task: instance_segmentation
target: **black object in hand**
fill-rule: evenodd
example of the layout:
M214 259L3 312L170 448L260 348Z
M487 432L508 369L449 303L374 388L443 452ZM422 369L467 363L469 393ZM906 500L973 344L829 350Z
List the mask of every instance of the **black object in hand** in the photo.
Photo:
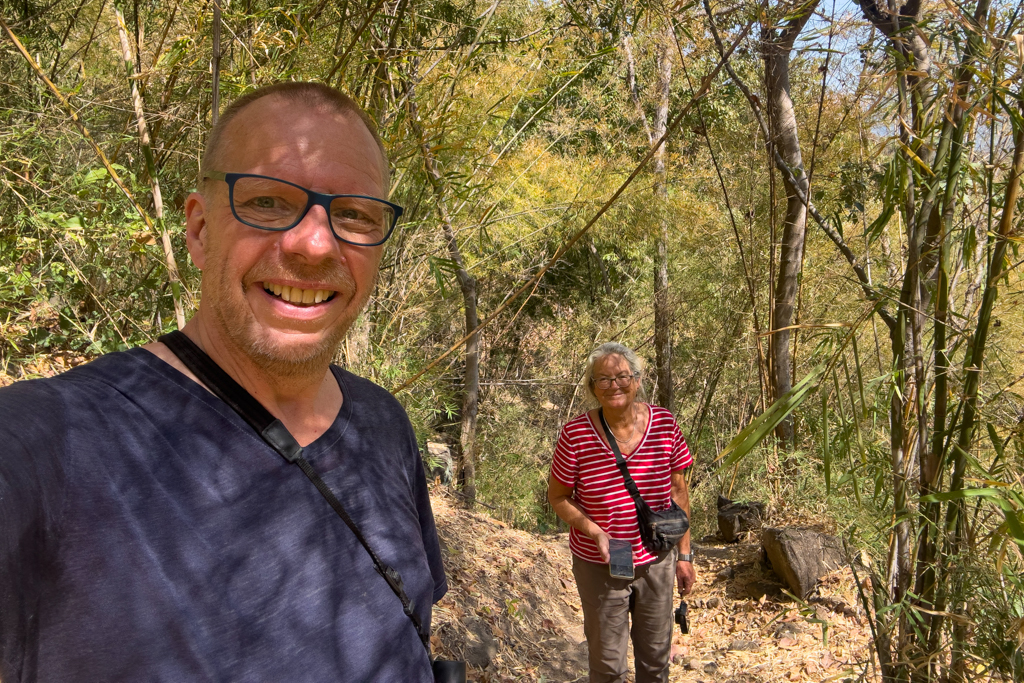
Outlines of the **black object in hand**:
M689 634L688 618L687 620L688 610L688 606L685 601L681 601L674 613L674 619L675 623L679 624L682 634Z
M432 661L432 667L435 683L466 683L467 679L467 669L466 662L462 661L444 660L436 659Z

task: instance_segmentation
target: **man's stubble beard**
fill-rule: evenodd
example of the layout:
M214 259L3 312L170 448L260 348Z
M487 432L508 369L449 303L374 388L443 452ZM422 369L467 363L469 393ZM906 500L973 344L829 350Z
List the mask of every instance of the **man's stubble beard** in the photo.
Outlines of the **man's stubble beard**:
M258 264L246 274L241 284L231 282L224 272L219 273L217 285L222 292L231 287L240 287L242 306L226 305L215 306L213 312L226 336L251 362L268 375L294 378L304 376L317 377L326 371L347 331L365 306L373 289L373 282L361 295L355 306L346 306L346 312L319 342L298 347L284 348L274 343L265 335L248 308L245 298L245 290L266 279L280 276L332 283L338 297L355 296L356 284L348 269L332 260L311 268L303 268Z

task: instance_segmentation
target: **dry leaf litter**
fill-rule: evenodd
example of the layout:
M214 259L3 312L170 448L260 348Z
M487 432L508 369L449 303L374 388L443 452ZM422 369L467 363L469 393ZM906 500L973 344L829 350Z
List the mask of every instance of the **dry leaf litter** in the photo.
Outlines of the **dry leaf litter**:
M431 497L442 545L450 590L434 608L432 645L436 656L469 660L469 680L487 683L512 681L587 682L587 651L566 533L541 535L515 529L486 515L467 511L438 486ZM698 581L690 597L690 635L684 635L675 627L670 682L764 683L779 681L879 681L870 657L870 630L858 600L854 579L848 568L825 577L815 595L801 602L785 594L777 578L760 561L760 545L750 542L726 545L707 537L694 546Z

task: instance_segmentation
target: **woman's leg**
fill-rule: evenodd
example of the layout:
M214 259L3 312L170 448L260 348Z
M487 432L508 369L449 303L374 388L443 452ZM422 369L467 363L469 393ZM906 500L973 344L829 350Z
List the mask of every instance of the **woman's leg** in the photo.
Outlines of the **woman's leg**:
M573 570L581 600L584 616L584 629L588 644L590 677L591 683L626 683L628 668L627 659L629 606L630 602L630 584L628 580L611 578L608 565L588 562L573 556Z
M637 569L636 578L632 585L633 594L631 600L632 623L631 634L633 645L637 683L668 683L673 619L673 593L675 582L675 563L676 553L673 549L658 561Z

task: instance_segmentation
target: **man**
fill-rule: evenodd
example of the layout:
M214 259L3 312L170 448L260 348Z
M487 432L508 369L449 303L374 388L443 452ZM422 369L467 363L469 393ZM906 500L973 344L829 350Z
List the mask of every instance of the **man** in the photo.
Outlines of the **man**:
M429 658L410 619L366 552L300 469L277 455L244 420L206 389L163 343L104 357L53 379L17 383L0 393L0 679L13 681L432 681ZM401 406L382 388L330 364L332 355L372 291L383 246L401 210L387 203L389 165L370 121L350 99L325 85L286 83L260 89L229 106L208 139L199 190L186 201L187 248L202 273L201 304L183 332L280 421L303 447L305 456L346 508L380 558L399 571L418 615L429 630L430 608L448 590L415 436Z

